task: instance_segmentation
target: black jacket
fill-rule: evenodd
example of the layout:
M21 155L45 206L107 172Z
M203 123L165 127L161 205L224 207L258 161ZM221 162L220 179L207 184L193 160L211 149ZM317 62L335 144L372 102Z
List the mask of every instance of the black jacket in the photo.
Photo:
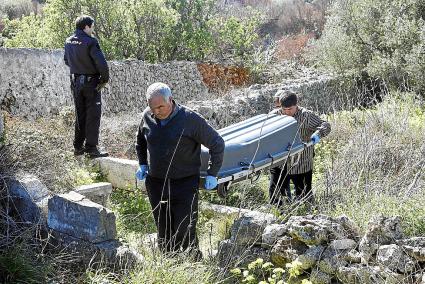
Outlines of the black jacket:
M210 126L205 119L195 112L181 105L176 115L169 120L166 125L162 126L159 120L155 118L149 108L144 109L142 120L140 124L137 136L136 149L140 165L145 164L149 165L149 175L153 177L162 179L166 178L177 179L195 175L199 175L201 162L200 156L201 150L201 144L208 148L211 156L211 163L207 173L216 177L222 164L225 144L222 138L215 129Z
M66 65L70 67L70 73L73 74L100 75L100 83L104 83L109 81L109 71L107 63L96 38L90 36L81 30L76 30L73 35L66 39L65 46L64 60Z

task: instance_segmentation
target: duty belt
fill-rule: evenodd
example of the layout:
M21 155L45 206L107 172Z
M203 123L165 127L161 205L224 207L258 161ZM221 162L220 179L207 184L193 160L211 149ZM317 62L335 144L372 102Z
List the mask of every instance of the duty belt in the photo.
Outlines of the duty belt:
M99 75L94 75L78 74L71 74L70 76L72 81L80 80L81 83L89 82L93 79L99 77Z

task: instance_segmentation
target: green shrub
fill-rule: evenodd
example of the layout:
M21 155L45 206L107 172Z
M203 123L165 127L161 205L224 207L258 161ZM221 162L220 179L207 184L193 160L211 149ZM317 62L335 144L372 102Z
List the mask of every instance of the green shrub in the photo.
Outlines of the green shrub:
M425 164L423 140L425 136L425 108L423 100L416 98L413 94L401 93L394 93L372 109L337 113L329 117L332 127L332 133L316 147L314 186L319 202L318 207L319 212L335 216L345 214L352 218L362 229L366 229L366 224L373 216L381 214L388 216L400 215L403 221L402 225L407 235L423 235L425 228L425 212L420 205L424 202L425 179L421 173Z
M149 201L147 200L147 196L136 189L117 189L112 192L111 200L113 205L112 208L117 214L117 225L119 233L125 235L129 232L133 232L140 235L156 232L156 229Z
M257 29L260 23L260 18L256 16L241 18L230 17L224 18L218 14L214 0L197 0L193 1L177 0L147 0L139 1L123 0L119 1L109 0L91 0L87 1L75 0L49 0L44 7L42 16L32 16L25 17L20 20L6 21L6 28L2 35L6 38L5 47L63 48L65 39L75 30L74 22L75 18L82 13L92 15L95 19L95 32L108 59L115 59L136 58L151 62L158 62L174 60L200 60L224 54L239 57L243 59L253 57L258 36Z
M388 85L404 89L409 86L419 88L424 84L419 75L423 67L417 69L411 67L421 63L424 59L423 51L424 43L423 31L424 23L424 5L422 0L337 0L333 4L321 38L313 45L312 60L319 66L337 74L360 74L364 71L372 77L383 79Z
M52 276L53 272L51 266L47 263L45 258L36 256L32 251L32 247L19 243L17 240L12 248L2 250L0 254L0 283L44 283L48 276Z

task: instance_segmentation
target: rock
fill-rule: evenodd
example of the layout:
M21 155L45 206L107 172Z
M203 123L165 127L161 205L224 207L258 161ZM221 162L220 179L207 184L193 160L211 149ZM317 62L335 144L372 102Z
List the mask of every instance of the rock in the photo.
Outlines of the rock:
M266 226L266 227L263 232L262 237L262 243L265 247L274 245L278 239L280 237L287 233L286 226L287 225L281 224L273 224Z
M101 182L92 184L86 185L84 185L77 187L74 191L86 197L92 201L96 203L100 204L105 207L107 206L110 194L112 193L112 184L107 182Z
M375 254L380 245L387 245L392 243L403 238L403 234L401 228L400 221L401 223L400 217L393 217L389 218L381 216L380 217L374 218L368 223L368 227L365 234L361 240L359 246L359 250L361 254L363 264L364 263L368 263L369 259Z
M82 195L72 191L66 194L54 195L48 202L48 226L50 228L77 238L86 240L94 243L98 243L112 240L116 238L116 231L115 216L113 212L102 206L89 200Z
M404 251L410 256L419 262L425 262L425 237L413 237L415 238L406 239L398 241L397 243L402 246Z
M342 225L345 231L345 235L350 238L356 240L358 240L360 236L360 230L358 226L349 218L345 215L343 215L336 217L334 220L338 223Z
M274 264L280 267L285 267L285 263L291 262L298 258L298 256L304 254L309 247L302 242L289 236L284 236L277 241L277 243L273 247L271 251L271 259Z
M129 269L138 264L142 264L144 261L144 257L138 253L135 249L129 247L116 240L107 241L95 244L54 230L50 232L51 239L49 243L51 245L62 253L66 252L68 255L70 260L81 270L81 266L86 267L92 267L98 264L105 264L111 267L121 269Z
M352 284L358 283L367 284L376 284L380 283L384 284L385 280L380 276L380 271L379 267L365 266L359 264L355 264L355 265L347 267L342 267L338 268L337 276L339 280L343 283Z
M137 264L143 263L145 258L141 255L134 249L124 245L117 241L110 241L108 242L103 242L95 245L100 249L102 254L106 257L108 263L117 266L121 269L128 269L133 267Z
M344 255L347 253L339 251L338 251L330 247L328 247L323 253L317 265L320 270L330 275L336 275L338 271L339 268L342 267L347 266L348 262L344 260Z
M351 263L361 263L361 256L360 252L359 252L355 250L350 250L350 251L343 255L342 258L345 261Z
M33 175L25 173L18 174L18 175L16 180L9 180L8 183L10 197L12 198L14 208L24 222L37 223L45 223L47 219L47 204L50 192L47 188L38 178Z
M379 274L385 279L385 284L393 284L408 283L412 283L412 282L407 280L405 276L406 275L396 273L387 268L383 268L385 269Z
M317 269L313 269L310 275L310 279L309 280L314 284L330 284L332 281L332 276L321 271Z
M357 245L356 241L355 241L351 239L341 239L339 240L334 240L330 243L330 247L335 250L349 250L354 249Z
M414 261L407 255L406 255L401 247L395 244L390 245L386 245L380 246L377 252L376 260L380 264L382 268L387 268L395 272L408 273L413 271L415 267Z
M338 223L333 218L322 215L308 215L306 216L291 216L286 224L289 234L293 237L303 242L308 245L317 245L326 243L334 239L342 239L346 238L345 231L344 227Z
M98 158L94 161L97 162L102 173L106 176L108 181L115 187L120 188L135 187L136 183L136 179L135 174L139 166L138 161L134 160L123 159L108 157L103 158ZM144 188L144 181L137 181L138 188Z
M230 240L225 240L220 242L218 251L217 255L218 263L220 267L236 267L245 266L251 262L261 257L265 262L269 260L269 254L268 250L258 247L246 245L239 245L235 243Z
M298 256L296 260L297 260L302 263L301 264L301 268L304 270L310 269L316 265L317 261L319 261L325 249L323 246L313 246L309 248L304 252L304 253Z
M262 234L266 226L278 220L271 214L263 213L255 211L251 211L243 214L243 216L236 220L233 224L231 230L231 240L239 245L245 244L250 245L257 243L261 245L262 238Z

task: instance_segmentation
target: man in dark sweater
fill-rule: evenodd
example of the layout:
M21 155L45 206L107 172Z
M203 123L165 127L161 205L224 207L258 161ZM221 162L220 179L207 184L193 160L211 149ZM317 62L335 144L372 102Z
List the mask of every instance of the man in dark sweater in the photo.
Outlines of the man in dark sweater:
M205 180L205 189L210 190L217 186L217 175L223 160L224 142L221 136L209 125L205 119L195 112L182 105L177 104L172 98L170 89L165 83L154 83L147 88L146 96L149 106L144 110L142 120L139 127L137 136L136 149L140 166L136 174L139 180L146 179L145 183L158 231L158 244L163 251L168 252L190 249L195 251L199 255L198 243L196 233L196 227L198 212L198 188L199 184L201 160L200 161L201 144L208 148L211 156L210 166L208 170L208 175Z

